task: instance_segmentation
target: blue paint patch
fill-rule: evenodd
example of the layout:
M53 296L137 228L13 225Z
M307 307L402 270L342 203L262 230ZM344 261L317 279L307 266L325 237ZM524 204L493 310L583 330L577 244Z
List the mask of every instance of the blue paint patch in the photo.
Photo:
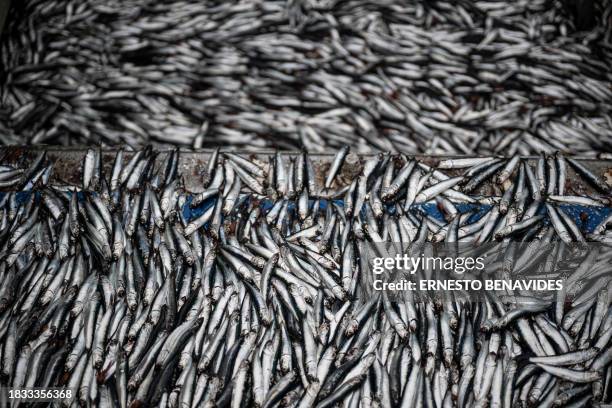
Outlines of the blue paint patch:
M491 206L489 205L482 205L466 203L460 203L455 205L456 209L462 214L467 213L473 213L468 219L468 223L472 223L477 221L480 219L490 210ZM424 204L416 205L413 207L419 208L428 215L442 222L446 222L444 215L435 203L426 203Z
M216 197L211 197L198 205L192 208L191 204L193 200L193 196L189 195L186 199L183 209L183 215L184 219L188 220L199 217L211 207L215 201Z
M589 233L593 231L604 219L612 214L612 208L608 207L593 207L563 204L558 207L567 214L582 231ZM212 207L216 199L212 197L195 207L190 207L194 196L188 195L184 206L182 210L184 219L189 221L200 216L206 211ZM468 220L469 224L477 221L483 217L490 209L491 205L484 205L464 203L460 203L455 206L460 213L473 213ZM413 206L414 210L421 211L427 215L440 221L445 221L444 215L435 203L427 203ZM31 192L29 191L17 192L16 197L18 204L23 204L30 198ZM273 200L265 199L260 201L261 208L266 214L274 205ZM327 200L318 200L319 207L322 211L326 210L329 203ZM292 213L296 210L295 201L290 201L287 209ZM343 206L343 200L333 200L334 204L339 206ZM546 214L545 206L541 206L538 211L539 214ZM84 193L78 192L78 197L80 201L84 199ZM391 206L387 208L392 215L395 211L395 208ZM0 203L7 193L0 192ZM315 201L311 200L309 204L311 209ZM39 194L37 191L35 199L39 199ZM73 194L68 191L68 195Z
M581 230L591 232L607 217L612 213L612 208L606 207L599 207L577 206L564 204L559 206L561 210L571 217L572 219Z

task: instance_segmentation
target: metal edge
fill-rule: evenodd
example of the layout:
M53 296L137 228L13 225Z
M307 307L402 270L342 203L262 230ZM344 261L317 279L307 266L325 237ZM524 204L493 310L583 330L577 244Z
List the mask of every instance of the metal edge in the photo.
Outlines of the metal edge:
M24 167L42 151L46 151L48 159L54 163L54 172L51 179L53 184L80 185L82 163L88 148L82 147L31 146L8 146L0 148L0 164L8 164ZM203 190L201 175L213 150L209 149L192 150L180 149L179 174L183 179L185 189L189 192L197 193ZM352 162L344 165L335 187L341 187L350 183L359 172L364 161L378 153L354 155ZM612 160L598 160L594 158L574 157L595 174L612 185ZM576 174L571 167L568 167L568 194L589 195L597 192ZM310 153L318 182L323 182L326 173L334 157L334 153ZM221 148L221 153L236 153L257 161L267 158L276 153L276 150L241 151L229 148ZM120 149L101 149L103 170L105 174L110 174L115 156ZM437 166L440 160L465 156L401 155L406 158L415 158L430 166ZM501 187L488 180L474 194L500 196L503 192ZM169 153L175 149L166 149L153 150L157 153L155 169L162 168ZM523 156L530 166L535 166L538 156ZM284 157L294 157L302 152L296 151L280 151ZM124 160L127 160L136 152L124 149ZM462 174L462 170L443 170L450 175Z

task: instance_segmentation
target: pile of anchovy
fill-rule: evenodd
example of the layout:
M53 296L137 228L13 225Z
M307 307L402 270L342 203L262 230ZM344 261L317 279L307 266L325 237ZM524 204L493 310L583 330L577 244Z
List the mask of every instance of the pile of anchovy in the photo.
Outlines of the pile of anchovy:
M350 144L356 152L387 151L401 153L510 155L558 151L589 156L612 153L612 1L595 1L596 24L588 30L579 30L562 1L540 0L385 1L290 0L230 1L58 0L14 0L0 44L0 144L119 145L141 148L151 143L191 147L236 146L251 148L305 149L314 153Z
M579 285L597 278L595 290L578 296L569 288L551 302L528 296L487 297L481 302L462 302L450 297L431 302L391 301L384 291L368 297L355 296L358 283L367 271L358 241L481 243L505 239L528 243L579 242L612 246L612 214L589 232L563 210L563 204L610 208L610 187L576 160L561 155L543 156L533 165L517 156L507 159L477 157L443 160L435 168L403 155L379 154L357 164L357 174L345 186L341 179L347 165L348 148L339 151L321 180L317 179L311 158L305 153L289 156L276 153L261 159L216 150L198 174L205 189L196 195L184 192L178 168L180 153L173 150L159 166L156 152L148 148L133 154L119 152L110 171L102 172L100 151L90 148L83 161L82 186L64 186L53 181L53 165L43 151L27 168L0 165L1 188L12 190L0 196L0 304L1 384L12 388L57 387L73 390L73 401L64 401L61 406L262 407L362 407L592 406L612 401L612 316L609 269L612 251L601 252L587 267L574 265L566 281ZM584 181L594 191L587 196L571 195L568 175ZM457 207L465 203L490 206L478 221ZM483 181L500 185L501 196L480 196L474 193ZM443 220L432 216L419 206L433 202L442 212Z

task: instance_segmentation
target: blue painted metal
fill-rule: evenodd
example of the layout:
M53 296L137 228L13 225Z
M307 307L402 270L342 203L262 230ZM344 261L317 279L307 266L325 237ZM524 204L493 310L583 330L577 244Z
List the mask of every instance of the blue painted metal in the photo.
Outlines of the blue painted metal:
M588 233L592 232L596 226L612 213L612 208L608 207L592 207L572 205L560 205L559 207L567 214L568 214L580 229ZM199 216L213 205L215 198L210 198L192 209L190 205L193 196L188 195L183 210L183 215L186 221ZM490 205L460 204L455 205L460 213L473 212L473 214L468 221L475 222L488 212L491 207ZM415 205L414 208L422 211L433 218L443 221L444 216L435 203L428 203L420 205ZM32 192L26 191L17 193L17 201L21 203L26 201ZM263 210L269 210L273 205L272 200L262 200L261 205ZM324 199L319 202L321 210L325 210L328 204ZM288 211L295 211L295 203L289 203ZM343 205L342 200L333 200L336 204ZM84 197L83 193L78 192L79 198L81 201ZM0 202L6 193L0 192ZM543 214L545 210L543 206L539 211ZM315 204L312 201L310 205Z

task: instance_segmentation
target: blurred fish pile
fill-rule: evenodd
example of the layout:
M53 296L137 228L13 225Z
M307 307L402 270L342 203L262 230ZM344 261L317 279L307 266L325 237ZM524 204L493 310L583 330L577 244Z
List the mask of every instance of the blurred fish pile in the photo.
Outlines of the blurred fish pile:
M367 298L354 296L365 270L359 242L464 242L473 244L510 239L526 245L520 252L503 254L504 265L528 265L536 247L552 242L594 242L612 244L612 214L588 232L562 209L564 204L610 208L610 188L578 162L559 154L541 157L534 166L518 157L445 159L435 168L401 155L379 154L366 160L348 187L339 182L349 149L339 150L321 181L316 181L310 157L304 153L289 158L277 153L262 161L215 150L202 173L204 192L192 196L183 192L178 170L179 153L175 150L161 168L154 167L155 152L148 148L129 157L119 152L110 171L103 172L99 150L89 149L83 162L81 186L50 185L52 166L43 151L27 169L0 166L0 180L13 190L0 197L0 307L1 383L15 388L56 386L73 392L74 401L64 401L63 406L134 407L247 407L394 407L509 407L596 406L612 402L612 316L609 269L612 250L600 253L585 264L568 260L567 290L557 292L552 302L519 294L487 297L481 302L460 302L450 294L432 302L391 302L385 291ZM586 196L575 195L568 187L569 168L599 193ZM502 186L503 196L481 197L470 193L485 180ZM461 203L489 205L485 215L477 220L459 209ZM421 203L436 203L445 216L442 221L418 209ZM595 291L578 296L570 283L579 286L596 279ZM186 220L184 208L202 210Z
M305 149L313 153L349 145L357 152L380 151L437 154L523 154L558 151L589 156L612 153L612 1L595 1L594 26L580 32L561 1L538 0L498 1L368 1L354 0L224 1L68 0L14 0L0 44L0 144L129 145L136 148L152 144L189 146L194 148L232 145L247 148Z

